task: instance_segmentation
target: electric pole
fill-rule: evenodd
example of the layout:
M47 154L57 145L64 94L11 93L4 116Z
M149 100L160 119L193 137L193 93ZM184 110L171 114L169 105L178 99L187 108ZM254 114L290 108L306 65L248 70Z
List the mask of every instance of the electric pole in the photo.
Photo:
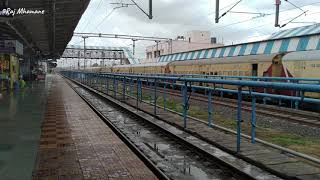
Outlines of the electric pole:
M86 38L88 38L88 36L82 36L82 37L84 41L84 71L86 68Z
M133 56L135 56L135 41L138 41L136 39L132 39L133 43L132 46L133 44Z
M216 5L215 18L215 23L218 23L219 21L219 0L216 0Z
M279 23L279 13L281 2L281 0L275 0L276 2L276 6L275 21L275 27L279 27L280 26Z

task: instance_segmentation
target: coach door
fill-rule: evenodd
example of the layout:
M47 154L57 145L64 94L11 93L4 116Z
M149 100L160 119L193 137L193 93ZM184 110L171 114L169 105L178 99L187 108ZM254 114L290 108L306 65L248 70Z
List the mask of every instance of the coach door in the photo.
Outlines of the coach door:
M258 76L258 64L252 64L252 74L250 75L254 76Z

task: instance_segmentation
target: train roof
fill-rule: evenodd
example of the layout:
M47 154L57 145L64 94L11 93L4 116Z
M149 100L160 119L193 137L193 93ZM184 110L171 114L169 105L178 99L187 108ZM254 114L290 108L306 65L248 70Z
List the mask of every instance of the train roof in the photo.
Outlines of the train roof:
M313 51L305 51L295 52L291 52L285 55L282 60L285 61L296 61L303 60L308 61L306 60L311 61L316 61L316 60L320 61L320 52L319 50L315 50Z
M200 64L204 65L209 64L218 64L222 63L223 64L234 63L249 62L247 61L254 62L271 62L274 57L279 54L266 54L262 55L253 55L243 56L227 57L215 58L207 59L193 60L175 61L172 62L168 65L193 65Z
M124 65L114 66L114 68L118 68L119 66L119 68L132 67L148 67L153 66L151 67L158 66L165 66L170 62L156 62L158 63L153 63L137 64L132 64Z

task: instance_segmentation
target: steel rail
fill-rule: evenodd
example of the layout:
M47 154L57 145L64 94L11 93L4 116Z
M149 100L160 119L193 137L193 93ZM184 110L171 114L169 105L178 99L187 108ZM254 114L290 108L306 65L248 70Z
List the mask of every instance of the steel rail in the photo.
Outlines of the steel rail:
M124 141L127 146L145 163L150 169L159 179L170 180L170 178L165 175L151 160L144 155L144 153L139 150L123 133L114 125L96 108L71 85L70 82L67 81L68 84L88 105L106 124L107 126L111 128L114 133L123 141ZM68 80L87 89L86 87L79 83L73 80L68 78Z

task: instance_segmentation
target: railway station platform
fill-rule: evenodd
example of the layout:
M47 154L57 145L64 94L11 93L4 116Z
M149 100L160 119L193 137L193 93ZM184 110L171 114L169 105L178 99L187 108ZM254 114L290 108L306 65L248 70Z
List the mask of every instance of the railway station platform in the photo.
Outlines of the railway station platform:
M199 139L204 141L227 152L270 172L280 177L287 179L319 179L320 175L320 168L319 163L315 162L281 149L257 142L254 144L251 143L251 139L245 138L241 138L241 150L237 152L237 136L229 131L214 127L209 127L208 122L187 118L187 128L185 125L182 116L168 110L164 110L162 106L155 108L156 106L150 102L139 100L134 96L136 93L138 98L140 93L134 92L132 96L128 90L137 88L135 87L126 89L125 86L118 87L117 83L110 89L109 82L110 79L115 83L115 78L107 79L104 75L104 79L95 77L86 79L84 86L95 94L108 100L135 114L146 121L155 121L160 120L172 125L181 130L193 135L194 139L188 139L182 136L180 137L185 139L190 143L197 147L208 150L207 152L210 152L210 146L206 145L198 144ZM148 92L141 90L141 94L148 96ZM121 84L127 85L124 80ZM138 82L138 88L142 89ZM73 78L77 81L80 82L79 79ZM152 89L156 92L157 88ZM82 76L74 76L78 78ZM176 135L179 136L178 132Z
M1 136L0 141L0 179L92 179L158 179L151 171L113 132L67 84L59 75L52 75L47 78L45 83L36 84L22 92L9 96L5 95L0 101L1 112L0 115Z

